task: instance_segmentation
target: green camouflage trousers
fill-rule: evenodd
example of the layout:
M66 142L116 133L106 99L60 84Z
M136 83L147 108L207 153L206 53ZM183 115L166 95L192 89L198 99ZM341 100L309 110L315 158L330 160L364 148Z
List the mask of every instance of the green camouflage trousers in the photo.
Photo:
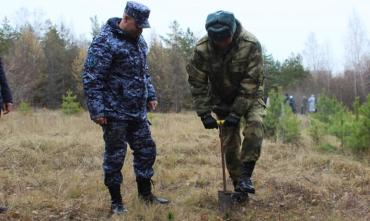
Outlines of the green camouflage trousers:
M220 134L220 139L222 143L225 153L226 165L232 180L237 180L240 176L242 163L256 161L259 159L260 155L264 132L263 123L263 119L266 114L264 105L256 102L247 113L244 117L245 121L243 125L243 131L242 129L243 138L242 147L240 151L241 138L240 129L240 123L238 127L221 127ZM223 119L218 116L221 121Z

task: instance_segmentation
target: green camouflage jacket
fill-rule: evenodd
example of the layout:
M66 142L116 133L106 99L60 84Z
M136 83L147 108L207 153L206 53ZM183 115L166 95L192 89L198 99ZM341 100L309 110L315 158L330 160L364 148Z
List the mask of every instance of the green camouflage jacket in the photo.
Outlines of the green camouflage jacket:
M188 81L190 85L195 108L199 116L212 111L217 114L224 115L231 113L241 117L246 113L253 103L258 102L264 106L263 99L263 62L261 45L255 37L250 33L243 29L239 21L237 21L237 29L234 35L232 44L229 50L221 55L217 52L207 35L198 41L192 57L187 67L187 71L189 75Z

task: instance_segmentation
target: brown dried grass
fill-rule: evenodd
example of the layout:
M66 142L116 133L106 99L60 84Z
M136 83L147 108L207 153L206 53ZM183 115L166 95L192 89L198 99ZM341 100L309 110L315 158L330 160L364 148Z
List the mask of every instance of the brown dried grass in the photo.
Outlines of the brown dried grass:
M308 136L304 135L298 146L275 143L265 139L261 158L257 164L254 176L257 194L250 197L250 202L225 216L217 211L217 191L222 188L218 136L216 130L205 130L197 118L193 113L171 114L152 114L152 132L158 148L158 154L155 166L155 193L167 197L173 201L169 206L153 206L143 205L137 198L137 191L132 166L132 156L128 153L123 170L124 180L122 187L129 213L120 217L111 217L109 213L109 197L103 182L101 170L103 146L101 129L90 121L87 112L77 116L64 116L60 112L43 110L25 115L15 112L0 119L0 204L9 207L8 213L0 214L0 220L148 220L166 221L173 215L173 220L205 221L210 220L370 220L370 170L368 160L357 160L354 156L347 154L317 152Z

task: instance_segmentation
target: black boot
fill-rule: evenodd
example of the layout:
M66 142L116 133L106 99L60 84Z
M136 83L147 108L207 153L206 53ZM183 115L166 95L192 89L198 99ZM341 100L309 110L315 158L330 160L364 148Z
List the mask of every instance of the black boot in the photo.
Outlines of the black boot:
M237 191L238 185L238 179L234 180L236 179L232 179L232 182L234 187L234 191Z
M233 203L237 204L241 204L245 203L248 199L248 193L246 192L241 192L239 188L239 181L233 179L234 193L232 193L231 197L233 201Z
M1 207L0 205L0 213L4 213L8 210L7 209L6 207Z
M255 165L256 162L247 162L243 164L242 173L238 183L235 189L239 192L251 193L253 194L255 193L255 189L252 182L251 178Z
M231 195L232 202L237 205L243 204L248 201L249 197L248 199L248 193L244 192L233 192Z
M109 186L108 189L110 193L111 197L111 211L113 214L117 214L119 215L124 213L128 211L127 210L124 206L122 200L122 198L120 190L120 185L112 185L114 186Z
M166 204L170 203L170 201L164 198L157 197L152 193L151 188L151 179L150 179L138 177L136 179L137 183L138 191L139 198L143 200L148 203L159 204Z

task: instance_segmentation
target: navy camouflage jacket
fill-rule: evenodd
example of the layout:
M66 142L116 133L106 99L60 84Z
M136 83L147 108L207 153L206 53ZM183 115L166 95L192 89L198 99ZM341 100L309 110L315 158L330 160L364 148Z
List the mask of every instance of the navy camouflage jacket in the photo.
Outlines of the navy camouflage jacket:
M2 104L5 103L13 103L11 92L9 87L7 81L2 64L1 57L0 60L0 108L2 108Z
M89 110L91 119L95 119L101 117L106 117L116 119L146 119L148 101L157 100L148 70L148 66L146 60L148 48L146 43L142 36L135 38L130 37L128 33L120 29L118 25L121 20L120 18L110 18L102 28L100 34L95 37L89 48L82 75L84 90L87 100L87 106Z

